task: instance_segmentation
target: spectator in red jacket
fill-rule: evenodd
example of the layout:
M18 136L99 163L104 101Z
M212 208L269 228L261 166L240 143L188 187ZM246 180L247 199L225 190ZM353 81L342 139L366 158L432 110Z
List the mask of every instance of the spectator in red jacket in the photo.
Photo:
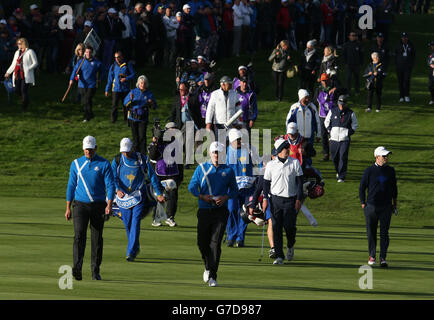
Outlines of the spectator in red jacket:
M321 10L323 18L323 22L324 32L325 37L324 41L329 45L333 44L332 39L333 24L334 18L333 13L334 15L334 10L333 5L331 0L325 0L322 4L321 6Z
M276 20L277 22L277 39L275 39L279 42L282 40L288 40L289 38L289 30L291 26L292 23L288 7L288 0L282 0L280 9L279 10L277 14Z

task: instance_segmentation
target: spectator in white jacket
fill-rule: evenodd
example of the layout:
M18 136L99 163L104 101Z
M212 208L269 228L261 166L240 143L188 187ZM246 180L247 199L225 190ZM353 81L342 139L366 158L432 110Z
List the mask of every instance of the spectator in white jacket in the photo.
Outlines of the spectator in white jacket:
M317 136L317 141L320 141L321 137L321 123L319 117L317 108L310 100L310 96L308 91L304 89L300 89L298 92L299 101L291 106L290 110L286 118L286 127L291 122L295 122L297 125L300 134L307 139L313 145L314 141L315 131Z
M34 71L38 64L37 56L33 50L29 48L28 40L24 38L19 38L17 41L18 50L14 54L13 60L5 75L6 80L12 74L12 82L16 92L21 97L22 101L22 109L25 113L27 110L29 102L28 89L30 84L35 85L35 80Z
M235 90L231 89L232 81L228 76L223 76L220 80L220 88L212 92L210 98L207 108L205 120L207 130L211 130L214 124L214 131L216 135L216 140L218 137L218 129L225 129L224 124L237 112L240 107L239 98Z
M170 6L165 9L165 14L163 17L163 22L166 30L166 34L165 57L165 61L172 65L174 64L176 36L176 33L179 26L179 22L177 21L176 17L172 15L172 10Z

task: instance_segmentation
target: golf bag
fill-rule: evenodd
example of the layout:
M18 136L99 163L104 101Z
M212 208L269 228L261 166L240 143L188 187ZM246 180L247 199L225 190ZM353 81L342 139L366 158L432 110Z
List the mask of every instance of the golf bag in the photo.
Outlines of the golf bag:
M258 202L257 206L254 209L252 214L249 213L249 202L247 205L243 205L240 211L240 213L241 217L246 224L252 222L259 226L263 226L266 222L265 214L262 210L261 206L261 202Z

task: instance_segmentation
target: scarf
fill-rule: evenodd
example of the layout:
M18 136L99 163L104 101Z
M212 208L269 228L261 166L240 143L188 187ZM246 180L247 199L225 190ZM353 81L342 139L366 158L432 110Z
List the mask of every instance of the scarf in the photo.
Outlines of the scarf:
M333 52L332 54L331 54L328 56L324 56L322 61L323 63L328 62L333 58L334 58Z
M16 65L14 70L15 78L17 78L19 73L21 79L24 79L24 70L22 64L22 62L23 56L26 50L22 50L24 51L20 51L19 57L17 59Z
M310 59L316 51L316 49L314 49L310 51L308 51L307 47L304 52L305 58L306 56L306 60L308 63Z

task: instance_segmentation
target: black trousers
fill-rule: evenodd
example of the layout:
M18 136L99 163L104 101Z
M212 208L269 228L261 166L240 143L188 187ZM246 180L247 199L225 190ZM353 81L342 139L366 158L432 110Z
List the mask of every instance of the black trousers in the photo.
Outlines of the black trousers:
M209 277L216 280L219 263L221 255L221 244L228 220L229 213L227 207L218 207L220 208L206 209L199 209L197 213L198 222L197 227L197 242L206 270L210 271Z
M124 121L127 121L127 109L124 107L123 102L124 99L128 93L129 92L112 92L112 102L111 115L111 119L112 123L116 123L118 116L118 108L119 102L121 103L123 111L123 117Z
M382 95L382 87L380 86L378 86L374 88L369 90L368 93L368 108L370 109L372 108L374 92L376 94L377 102L376 109L379 110L381 109Z
M286 75L286 73L285 72L281 72L273 71L274 76L275 80L276 92L276 97L278 100L282 100L283 99L284 83Z
M397 74L399 89L400 94L400 98L409 97L410 95L410 87L411 71L412 71L410 67L403 67L397 69Z
M356 65L346 65L346 87L348 91L348 93L351 93L351 88L352 78L354 75L354 86L356 94L360 93L360 79L359 81L360 75L360 66Z
M84 120L90 120L95 117L94 116L92 109L93 105L92 101L94 94L95 96L96 88L79 88L79 92L81 97L81 102L83 107L84 115Z
M381 206L376 206L369 204L367 204L364 209L365 218L367 231L368 242L369 256L376 258L377 234L378 222L380 222L380 259L386 259L387 252L390 240L388 231L390 227L392 213L392 209L393 209L391 205Z
M327 130L324 124L325 120L325 118L320 117L321 127L321 133L322 151L323 155L325 155L329 156L330 151L329 142L329 135Z
M177 181L177 188L174 189L169 191L166 191L167 200L166 203L166 213L168 218L174 218L176 214L177 209L178 195L178 191L179 185Z
M430 74L429 76L428 87L429 90L431 95L431 100L434 101L434 75Z
M28 92L29 84L24 82L26 81L25 80L17 77L15 80L15 89L19 97L21 97L22 103L22 109L23 111L27 111L28 106L29 102L29 97Z
M104 202L90 203L85 203L77 201L74 201L73 206L73 218L75 237L74 235L73 252L73 272L81 272L82 268L85 251L86 243L87 229L90 221L91 239L91 268L92 274L99 274L102 261L103 249L103 240L102 233L103 235L104 218L106 203Z
M134 149L137 152L141 152L142 154L146 154L146 136L147 122L143 121L133 121L129 120L129 124L131 128L132 132Z
M347 171L348 162L348 158L350 142L349 140L345 141L338 142L336 141L330 140L330 146L331 158L334 164L335 168L336 171L338 175L338 179L345 179Z
M272 195L271 202L272 203L271 212L272 225L273 233L274 247L277 257L284 258L283 247L283 237L282 226L285 231L287 240L287 247L290 248L294 246L296 241L296 226L297 212L295 209L295 205L296 197L286 198Z

